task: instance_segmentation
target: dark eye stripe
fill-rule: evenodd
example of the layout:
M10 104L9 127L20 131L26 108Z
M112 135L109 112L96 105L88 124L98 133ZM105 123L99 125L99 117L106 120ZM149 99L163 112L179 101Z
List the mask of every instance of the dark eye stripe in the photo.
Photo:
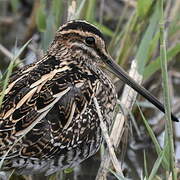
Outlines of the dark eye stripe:
M70 39L71 42L79 42L80 44L83 43L83 39L86 38L78 33L72 32L74 33L71 32L69 33L63 35L65 35L64 38ZM90 48L92 48L97 51L95 52L100 56L102 54L100 50L96 47L96 43L93 47ZM72 39L69 37L76 37L74 36L81 38L79 39Z
M81 42L85 39L86 44L89 45L93 45L94 44L95 46L95 38L91 36L87 37L83 36L78 33L72 32L74 33L70 32L70 33L63 34L66 36L64 37L70 39L71 42L77 42L75 41L79 42L77 41ZM81 39L77 40L79 39L72 39L71 41L71 37L78 37Z

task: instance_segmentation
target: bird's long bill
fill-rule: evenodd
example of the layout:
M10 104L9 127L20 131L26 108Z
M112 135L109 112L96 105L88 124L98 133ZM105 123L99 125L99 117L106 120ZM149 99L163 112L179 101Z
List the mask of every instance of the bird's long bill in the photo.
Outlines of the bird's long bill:
M154 96L147 90L143 87L136 83L125 71L112 60L113 59L108 57L105 61L105 64L112 70L114 74L126 84L128 85L140 94L150 102L154 105L161 111L165 113L165 109L163 104L158 101L158 99ZM178 118L171 114L171 117L173 121L177 121L178 123Z

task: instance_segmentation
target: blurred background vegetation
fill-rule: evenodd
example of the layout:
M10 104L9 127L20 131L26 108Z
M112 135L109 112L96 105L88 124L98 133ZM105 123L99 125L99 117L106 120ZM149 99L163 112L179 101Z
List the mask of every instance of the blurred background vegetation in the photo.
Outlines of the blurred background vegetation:
M18 57L21 63L18 62L16 69L20 66L31 63L40 58L49 45L53 38L56 31L60 25L71 19L83 19L97 26L103 33L107 41L107 47L109 52L119 65L128 70L133 59L136 59L138 66L138 71L143 77L143 85L157 97L162 101L162 91L160 69L160 63L159 40L160 35L159 26L160 17L159 0L78 0L0 0L0 75L6 72L8 65L20 48L30 39L32 39L23 53ZM168 179L168 166L162 164L155 166L159 156L156 145L150 136L150 131L147 130L147 125L143 123L142 118L137 107L134 107L127 129L129 138L124 138L119 149L116 153L118 157L122 157L122 152L125 152L122 168L126 177L130 179L143 179L142 176L148 178L154 167L159 169L155 174L157 179ZM169 87L171 92L172 110L177 116L180 111L180 59L180 0L166 0L164 5L165 25L165 30L167 42L167 51L169 78ZM59 177L59 179L82 180L90 180L95 179L100 162L100 153L97 154L69 172L67 171L47 178L52 179ZM139 96L137 103L141 108L145 116L161 147L163 147L165 122L162 114ZM177 122L174 126L174 139L177 167L180 167L180 128ZM116 84L119 97L122 92L123 84L114 77L114 83ZM13 176L13 179L27 179L31 177L25 177ZM109 180L118 179L110 173L108 177ZM34 176L33 179L39 179L43 177L43 176ZM127 145L126 150L122 150Z

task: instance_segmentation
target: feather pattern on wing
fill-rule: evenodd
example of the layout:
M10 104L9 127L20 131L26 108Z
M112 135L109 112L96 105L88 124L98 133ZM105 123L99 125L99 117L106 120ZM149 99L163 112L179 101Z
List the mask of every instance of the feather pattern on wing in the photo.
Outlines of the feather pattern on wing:
M52 128L56 128L67 129L73 118L81 114L85 109L85 108L90 101L93 94L92 86L95 86L95 80L94 76L86 73L82 72L82 70L72 66L71 64L61 66L61 63L53 57L48 57L50 60L29 66L30 70L19 71L20 74L16 73L12 75L5 97L2 106L0 113L0 136L5 138L1 139L1 146L0 144L1 153L5 151L1 150L7 150L8 146L13 144L16 139L21 135L35 122L35 126L32 132L28 133L30 137L33 131L38 131L37 127L41 125L41 131L44 123L40 120L47 118L43 116L50 117L52 112L56 110L53 114L57 113L59 121L53 123L59 126L52 125L44 128L48 130L52 130L52 132L57 132ZM50 121L53 119L49 118L48 120ZM45 126L48 125L44 122ZM54 136L53 133L51 139ZM25 137L28 138L28 135ZM13 79L17 79L16 81Z

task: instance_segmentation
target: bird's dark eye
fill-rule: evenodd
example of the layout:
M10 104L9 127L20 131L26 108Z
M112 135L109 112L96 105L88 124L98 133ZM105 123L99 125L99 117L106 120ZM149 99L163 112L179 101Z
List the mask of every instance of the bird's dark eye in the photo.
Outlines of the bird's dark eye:
M95 38L93 37L86 37L85 41L87 45L94 45L95 43Z

